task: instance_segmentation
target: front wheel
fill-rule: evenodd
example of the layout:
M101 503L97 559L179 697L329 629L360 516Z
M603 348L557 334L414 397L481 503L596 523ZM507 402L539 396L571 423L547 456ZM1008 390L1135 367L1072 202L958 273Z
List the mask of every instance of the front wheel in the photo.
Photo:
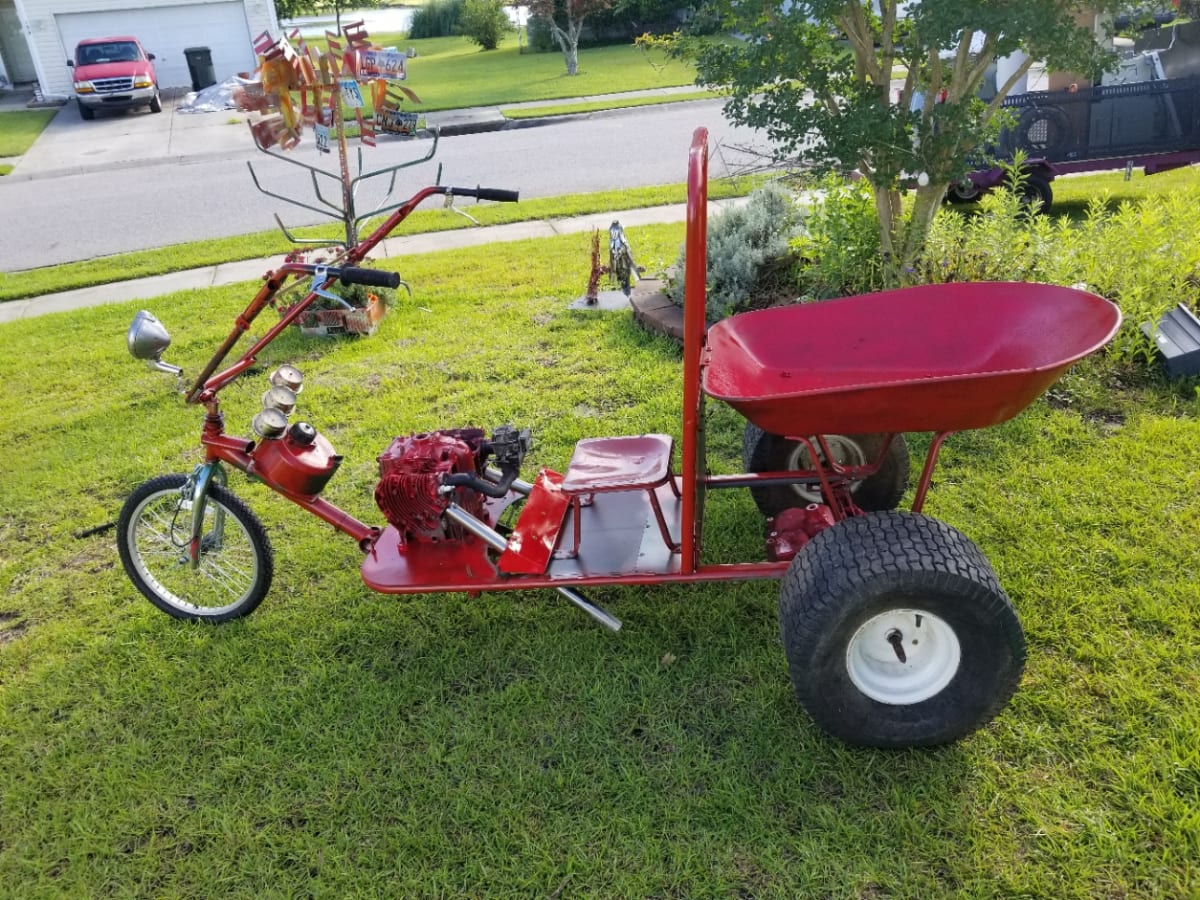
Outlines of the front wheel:
M149 106L150 113L161 113L163 109L160 93L156 89L156 91L151 100Z
M217 484L210 485L203 515L198 566L192 567L189 550L192 516L190 495L183 489L191 480L181 473L156 477L138 487L125 502L118 520L118 547L123 566L135 586L157 607L172 616L191 621L222 622L248 615L259 605L269 589L273 575L273 558L268 536L260 521L242 501Z
M964 204L976 202L986 193L986 189L978 187L968 177L951 183L944 198L952 204Z
M918 514L881 511L847 519L820 533L796 555L781 585L779 619L793 687L801 704L821 728L852 745L893 748L937 745L960 739L987 723L1003 709L1017 688L1025 662L1025 639L1015 611L983 554L968 538L946 524Z

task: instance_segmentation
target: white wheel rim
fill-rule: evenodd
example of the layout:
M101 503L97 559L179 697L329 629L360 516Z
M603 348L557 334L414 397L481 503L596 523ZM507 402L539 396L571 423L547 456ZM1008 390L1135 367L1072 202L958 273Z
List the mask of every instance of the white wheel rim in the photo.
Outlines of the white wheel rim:
M865 465L868 461L861 446L855 441L845 435L829 434L823 436L834 462L843 467L857 467ZM787 460L787 468L792 471L801 471L815 468L809 448L802 442L797 442ZM824 499L819 484L812 487L796 483L791 487L805 503L823 503ZM862 482L860 480L849 483L849 490L853 493ZM818 453L822 452L819 443L814 436L812 442Z
M875 616L860 626L848 643L846 654L847 671L854 685L869 698L888 705L911 705L930 699L942 691L957 673L961 659L961 647L953 628L943 619L924 610L906 608L890 610Z

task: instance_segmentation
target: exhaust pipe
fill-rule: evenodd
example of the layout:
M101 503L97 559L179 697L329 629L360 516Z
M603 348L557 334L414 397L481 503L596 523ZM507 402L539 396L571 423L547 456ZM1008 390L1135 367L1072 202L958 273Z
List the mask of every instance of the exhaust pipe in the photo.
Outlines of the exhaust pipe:
M490 547L498 552L502 552L507 549L507 540L500 534L452 502L444 513L446 517L486 543ZM558 587L554 589L574 605L605 627L614 632L618 632L622 626L622 621L586 599L576 591L563 587Z

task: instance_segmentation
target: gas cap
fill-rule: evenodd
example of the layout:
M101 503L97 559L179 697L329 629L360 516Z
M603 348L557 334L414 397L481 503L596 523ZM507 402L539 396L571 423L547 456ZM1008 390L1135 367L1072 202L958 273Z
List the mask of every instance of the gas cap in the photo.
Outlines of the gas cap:
M312 444L316 438L317 432L315 428L310 424L306 422L297 422L291 426L288 432L290 440L294 443L301 446L308 446Z

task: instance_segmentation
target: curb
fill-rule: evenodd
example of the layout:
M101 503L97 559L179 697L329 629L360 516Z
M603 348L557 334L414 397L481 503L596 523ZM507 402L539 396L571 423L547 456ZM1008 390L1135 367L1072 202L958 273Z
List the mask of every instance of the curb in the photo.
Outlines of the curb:
M679 342L683 342L684 332L684 316L682 308L673 303L663 292L663 283L656 279L643 279L635 285L630 299L634 320L646 330L665 335Z

